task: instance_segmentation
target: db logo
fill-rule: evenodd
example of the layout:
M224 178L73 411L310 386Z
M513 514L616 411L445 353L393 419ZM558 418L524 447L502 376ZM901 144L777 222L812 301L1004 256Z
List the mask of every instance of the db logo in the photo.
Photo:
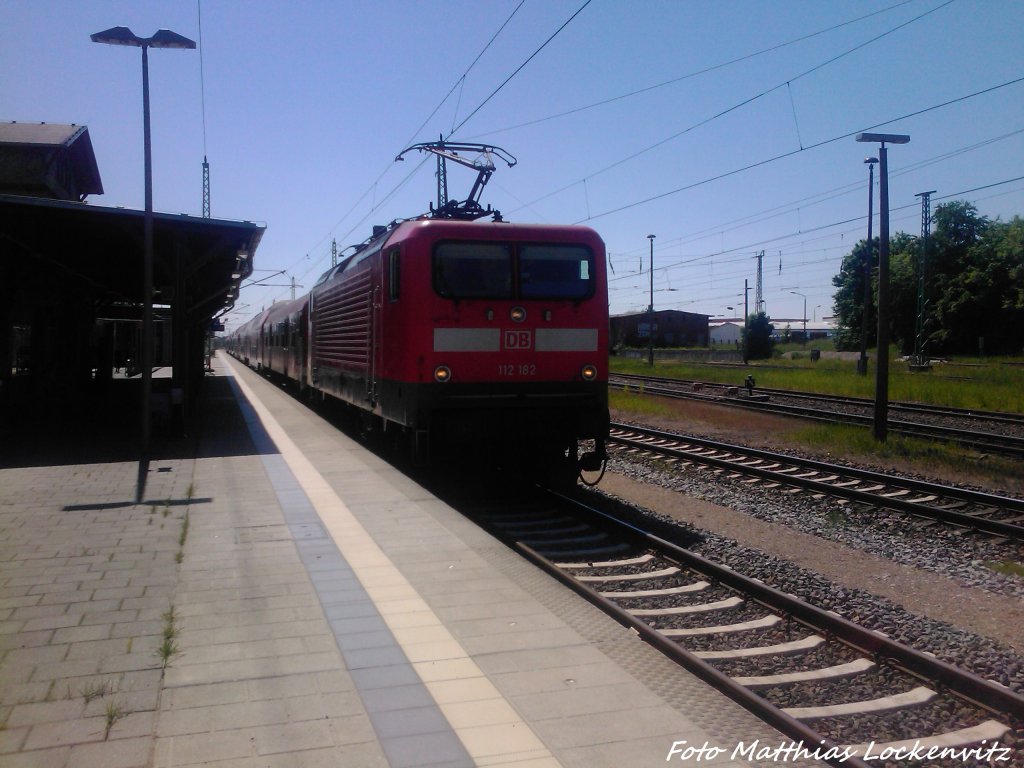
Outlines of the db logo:
M532 344L531 330L523 330L517 329L515 330L504 330L504 348L520 350L525 349L530 349Z

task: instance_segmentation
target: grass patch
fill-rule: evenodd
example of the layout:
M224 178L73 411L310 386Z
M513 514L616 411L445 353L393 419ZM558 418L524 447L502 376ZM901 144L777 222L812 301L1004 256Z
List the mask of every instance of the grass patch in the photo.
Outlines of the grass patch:
M851 425L833 424L814 424L797 429L788 434L786 438L814 446L831 454L856 455L886 461L900 459L941 466L956 467L971 459L971 453L950 444L914 439L890 433L884 443L877 442L870 429Z
M1024 564L1013 561L986 561L982 564L988 569L1000 574L1020 577L1024 577Z
M656 363L653 369L643 361L618 357L609 358L611 372L662 376L687 380L700 380L741 386L747 374L753 375L760 387L868 398L874 398L874 364L866 377L857 374L855 361L824 359L815 362L802 355L795 360L775 359L755 362L748 366L692 363ZM936 363L930 372L913 373L903 361L890 359L889 396L891 400L918 402L972 409L1024 413L1024 366L1004 364L1010 360L988 360L980 362Z
M651 398L644 398L642 388L638 391L627 387L625 390L609 389L609 408L640 416L657 417L670 417L674 412L663 403Z
M884 443L876 442L871 430L850 425L814 424L797 429L787 434L785 439L811 446L831 456L845 456L884 464L901 461L912 464L916 470L940 478L950 478L954 480L966 470L999 486L1019 475L1019 464L1009 459L979 453L953 444L917 439L890 433Z

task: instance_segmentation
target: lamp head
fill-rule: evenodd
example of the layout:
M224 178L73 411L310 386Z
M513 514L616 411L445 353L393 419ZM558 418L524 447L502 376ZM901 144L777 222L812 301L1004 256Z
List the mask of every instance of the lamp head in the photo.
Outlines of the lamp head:
M160 29L147 41L150 47L159 48L196 49L196 43L192 40L170 30Z
M128 27L119 26L97 33L90 35L90 39L94 42L116 45L120 45L142 47L144 41L133 33Z
M910 135L871 133L860 133L855 136L856 142L875 142L897 144L907 144L910 140Z
M149 38L141 38L136 35L127 27L118 26L89 36L93 42L117 45L140 47L192 49L196 49L196 43L190 39L172 31L164 29L159 30Z

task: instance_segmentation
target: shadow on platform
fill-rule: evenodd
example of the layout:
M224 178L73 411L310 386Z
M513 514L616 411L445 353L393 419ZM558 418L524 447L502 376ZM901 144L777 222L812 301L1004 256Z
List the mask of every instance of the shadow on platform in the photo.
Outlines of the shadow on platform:
M148 470L140 449L140 411L141 381L137 378L114 380L78 393L72 398L53 398L52 402L24 406L6 415L0 427L0 468L8 468L140 461L140 473ZM154 379L151 447L148 464L170 459L252 455L271 452L272 446L256 446L251 438L228 377L208 375L203 382L194 413L184 417L173 413L163 380Z

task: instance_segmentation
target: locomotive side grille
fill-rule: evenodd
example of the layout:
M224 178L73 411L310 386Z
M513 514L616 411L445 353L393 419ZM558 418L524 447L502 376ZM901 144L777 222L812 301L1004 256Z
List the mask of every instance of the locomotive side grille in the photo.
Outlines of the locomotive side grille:
M319 329L315 349L317 363L323 365L368 368L369 360L371 270L365 270L340 283L332 285L318 295L314 305L314 322Z

